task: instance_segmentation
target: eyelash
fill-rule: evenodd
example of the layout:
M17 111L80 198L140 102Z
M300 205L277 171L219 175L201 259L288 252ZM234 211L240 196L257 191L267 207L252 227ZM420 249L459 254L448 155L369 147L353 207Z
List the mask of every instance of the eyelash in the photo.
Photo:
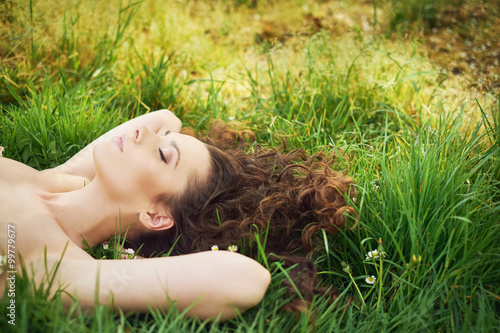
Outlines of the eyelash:
M161 160L165 163L168 164L168 162L167 162L163 153L161 149L162 148L159 148L159 152Z

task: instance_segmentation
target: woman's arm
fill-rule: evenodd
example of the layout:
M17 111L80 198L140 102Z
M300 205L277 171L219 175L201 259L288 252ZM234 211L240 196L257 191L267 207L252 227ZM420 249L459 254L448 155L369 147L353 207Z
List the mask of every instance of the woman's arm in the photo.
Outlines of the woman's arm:
M63 164L57 167L44 171L46 172L66 174L85 177L88 181L94 178L95 172L95 168L92 154L94 146L101 142L110 140L115 136L119 136L128 133L132 133L140 125L144 125L155 133L165 133L166 131L179 132L182 125L181 121L169 110L161 110L142 115L116 127L98 138L92 142Z
M190 308L188 312L189 316L196 316L203 320L220 316L220 320L226 320L234 317L259 303L262 299L270 282L270 274L265 268L252 259L237 253L226 251L210 251L180 256L134 260L96 260L64 258L58 272L59 280L62 285L67 285L66 291L80 301L82 308L92 308L95 303L95 295L99 295L99 303L112 305L125 311L149 312L148 306L166 309L175 303L180 311ZM71 300L67 295L63 300L68 306Z

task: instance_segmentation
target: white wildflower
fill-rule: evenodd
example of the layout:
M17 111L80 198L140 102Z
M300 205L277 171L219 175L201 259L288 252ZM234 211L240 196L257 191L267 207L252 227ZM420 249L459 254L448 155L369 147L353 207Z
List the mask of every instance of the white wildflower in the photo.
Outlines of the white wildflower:
M365 278L366 283L371 284L373 285L376 281L376 277L372 275L373 276L369 276Z
M135 252L132 248L128 248L123 251L128 254L128 258L133 259L135 259L136 258L135 253Z
M369 251L366 255L366 260L372 259L376 259L379 258L379 253L377 249L376 249L372 251Z
M231 245L228 247L228 251L233 252L237 252L238 248L236 245Z

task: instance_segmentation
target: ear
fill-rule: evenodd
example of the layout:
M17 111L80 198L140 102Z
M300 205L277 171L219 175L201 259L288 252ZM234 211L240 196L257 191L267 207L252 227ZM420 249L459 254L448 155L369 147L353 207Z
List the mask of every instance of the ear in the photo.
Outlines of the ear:
M139 219L142 224L148 229L155 231L167 230L174 226L174 220L169 212L160 212L162 213L155 212L141 211L139 214Z

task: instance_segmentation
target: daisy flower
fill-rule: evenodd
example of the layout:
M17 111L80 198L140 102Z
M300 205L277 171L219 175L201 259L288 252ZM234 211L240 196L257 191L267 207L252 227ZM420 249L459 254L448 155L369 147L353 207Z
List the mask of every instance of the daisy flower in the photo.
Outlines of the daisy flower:
M109 249L109 245L106 243L105 243L102 245L104 250L108 250Z
M129 249L125 249L124 252L128 254L128 256L130 259L134 259L136 258L135 253L135 251L131 248L127 248Z
M233 252L237 252L238 248L236 245L231 245L228 247L228 251Z
M372 275L373 276L369 276L365 278L366 283L371 284L373 285L376 281L376 277Z
M372 251L369 251L366 255L366 260L373 259L377 259L379 257L379 253L377 249L376 249Z
M216 245L213 245L211 248L212 251L218 251L219 249L220 248Z

